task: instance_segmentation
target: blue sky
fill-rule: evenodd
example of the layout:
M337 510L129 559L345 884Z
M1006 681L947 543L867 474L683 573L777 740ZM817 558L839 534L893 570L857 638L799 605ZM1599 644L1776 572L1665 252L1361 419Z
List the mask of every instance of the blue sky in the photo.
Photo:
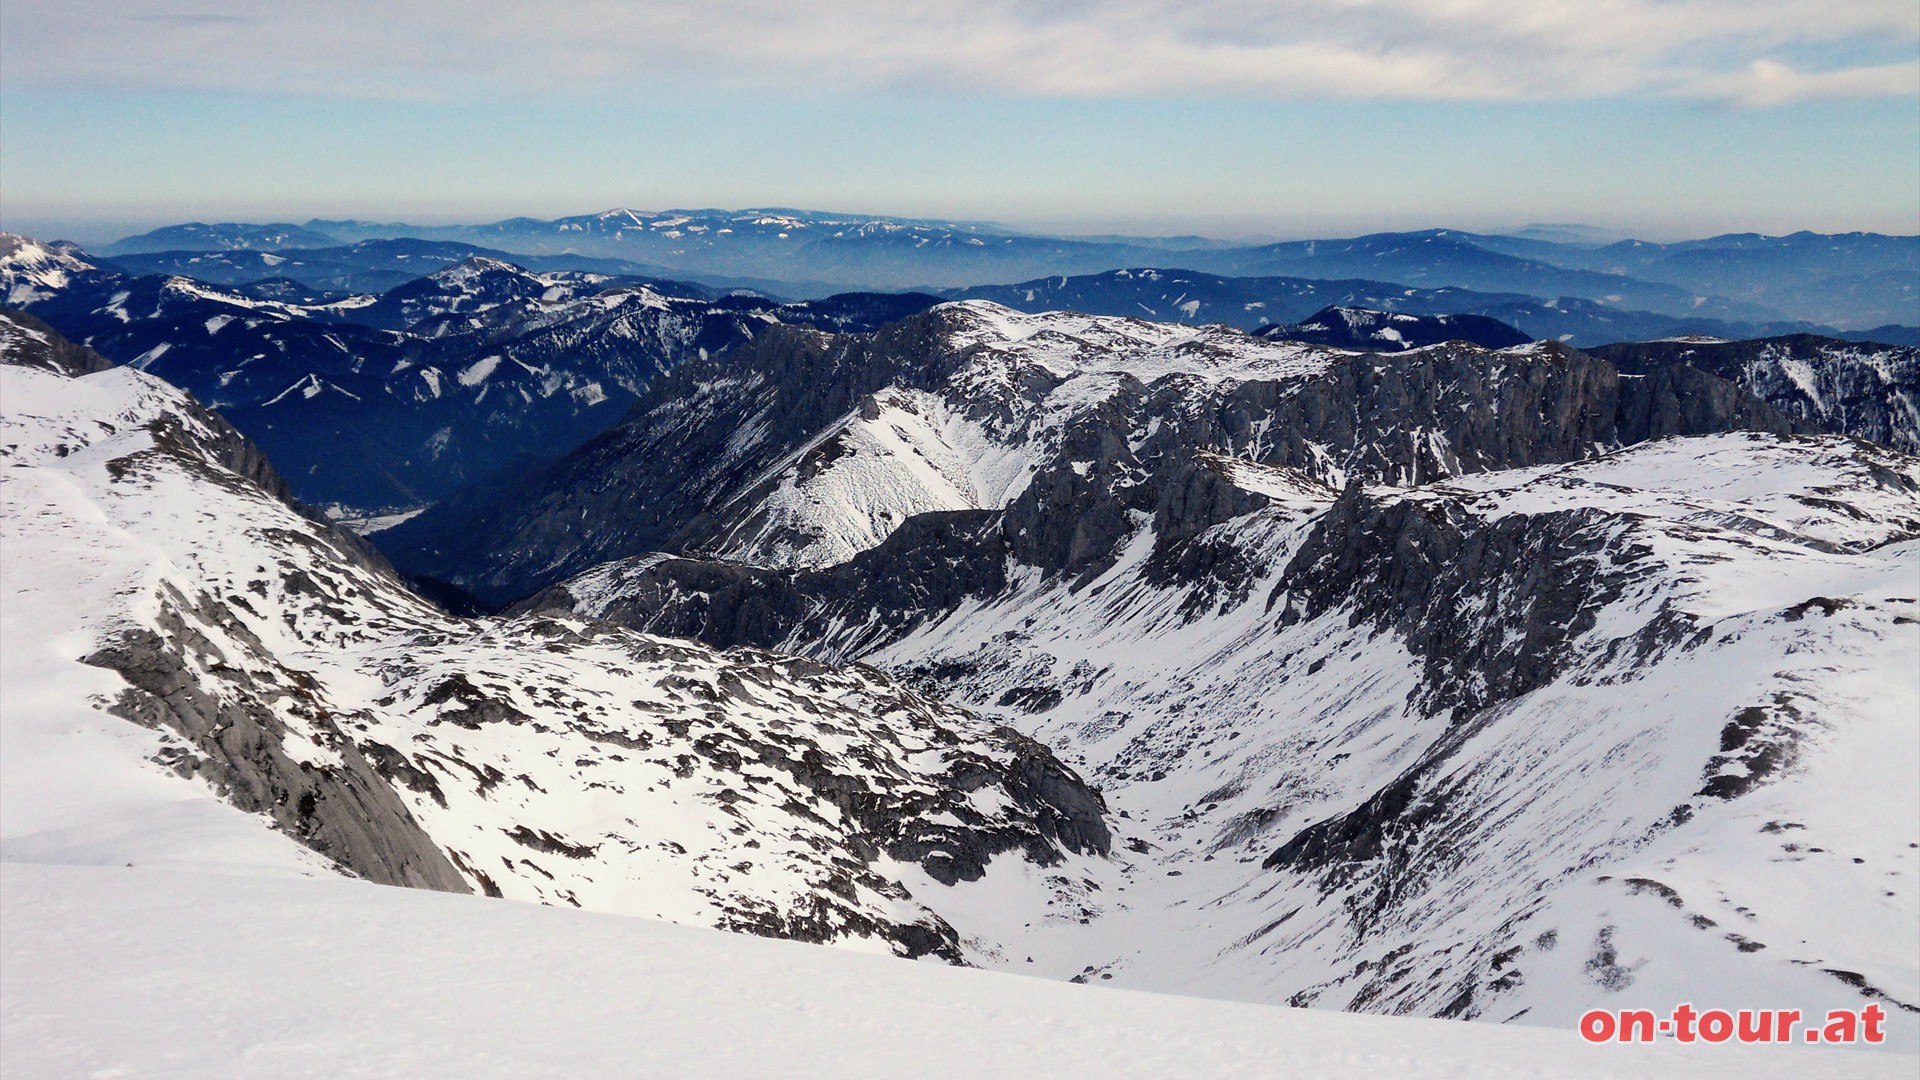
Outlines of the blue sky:
M1481 229L1577 220L1652 239L1737 230L1920 231L1920 6L1906 0L1816 6L1779 0L1365 0L1028 2L812 3L712 0L700 5L583 0L330 2L10 0L0 55L0 226L92 240L166 221L356 216L429 222L585 213L610 207L779 205L897 215L976 218L1053 231L1287 237L1437 225Z

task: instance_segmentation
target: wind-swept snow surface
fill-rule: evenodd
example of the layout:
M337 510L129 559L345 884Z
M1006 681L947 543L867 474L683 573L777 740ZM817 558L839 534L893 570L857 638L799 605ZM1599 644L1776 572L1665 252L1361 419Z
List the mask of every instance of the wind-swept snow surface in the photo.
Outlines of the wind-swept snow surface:
M599 1077L782 1078L910 1077L961 1080L1004 1077L1153 1078L1315 1077L1323 1080L1683 1077L1910 1078L1915 1059L1835 1049L1585 1045L1572 1033L1347 1015L1109 990L873 957L633 919L328 880L284 881L109 867L59 867L9 863L0 868L0 912L9 938L0 959L0 1069L12 1080L84 1076L261 1078L375 1076L460 1080Z

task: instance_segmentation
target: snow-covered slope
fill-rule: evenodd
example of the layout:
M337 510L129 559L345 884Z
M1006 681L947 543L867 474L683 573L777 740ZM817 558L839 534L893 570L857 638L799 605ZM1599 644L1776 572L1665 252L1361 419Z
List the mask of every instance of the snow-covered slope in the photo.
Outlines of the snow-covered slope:
M1038 1075L1089 1080L1306 1076L1338 1080L1523 1077L1556 1080L1668 1076L1716 1080L1788 1075L1814 1080L1911 1076L1915 1059L1828 1048L1583 1045L1573 1033L1331 1014L1091 988L853 954L624 918L331 881L239 879L121 867L55 867L0 864L0 913L10 940L0 959L0 1068L13 1080L118 1074L250 1078L393 1076L415 1080L568 1077L1008 1078Z
M679 512L684 536L738 536L744 552L790 554L784 567L656 553L597 566L503 621L453 621L400 590L375 559L239 479L245 448L150 376L121 369L78 378L9 367L7 670L111 734L90 693L174 738L115 760L142 773L75 783L147 791L157 756L368 876L888 949L1103 984L1342 1009L1567 1025L1589 1006L1834 1008L1882 1003L1896 1048L1920 1048L1920 578L1920 462L1855 438L1792 435L1793 422L1728 382L1687 367L1623 378L1607 363L1549 343L1496 352L1458 345L1371 356L1116 320L1029 317L970 303L858 338L773 328L732 359L681 367L638 420L580 460L585 484L533 508L554 530L591 541L634 519L588 515L607 504ZM10 772L0 854L54 861L80 846L62 803ZM811 481L817 498L874 497L783 520L839 523L813 551L740 524ZM647 631L873 663L916 691L871 671L663 641ZM8 727L51 747L62 729L8 703ZM1017 729L1039 737L1104 787L1104 797ZM581 549L516 551L552 572ZM63 561L12 556L59 549L81 536L87 556ZM106 665L133 689L83 687ZM882 536L874 507L905 515Z
M1196 450L1214 450L1296 468L1335 486L1353 475L1404 482L1488 467L1566 460L1649 436L1748 427L1786 432L1793 421L1717 378L1680 366L1646 379L1623 380L1612 366L1550 342L1494 351L1458 342L1384 355L1251 337L1223 327L1194 328L1068 313L1027 315L981 300L941 306L870 335L831 335L775 326L730 353L683 366L651 387L625 422L558 462L493 487L473 489L384 536L384 548L409 572L449 581L492 602L508 602L606 560L660 551L715 553L770 566L819 566L872 546L915 512L1031 506L1034 542L1058 549L1046 558L1060 565L1121 535L1127 512L1172 513ZM1130 492L1095 508L1081 494Z
M41 244L19 235L0 233L0 297L8 307L23 307L56 295L82 280L106 276L100 269L72 252L59 247Z
M257 854L268 824L350 871L378 881L540 900L911 954L962 955L952 930L901 884L908 872L948 881L979 878L988 863L1062 865L1099 856L1110 844L1100 799L1037 744L1009 730L911 694L867 669L841 670L751 651L724 653L564 618L471 622L446 617L407 591L368 549L271 495L272 472L230 427L154 376L123 367L75 377L44 369L10 339L0 371L0 448L5 458L4 738L0 853L10 860L104 862L231 846L283 869L310 861ZM253 819L216 807L212 794Z
M1066 315L1030 316L976 300L949 312L947 348L967 359L934 391L891 387L864 398L856 409L730 495L711 516L728 521L724 535L691 543L738 562L771 567L830 566L877 545L905 519L918 513L1002 508L1026 490L1036 472L1058 454L1083 413L1100 409L1130 384L1168 379L1226 387L1256 379L1296 378L1323 372L1340 354L1330 350L1261 341L1220 327L1190 328L1136 320Z
M1627 998L1840 1003L1864 995L1892 1002L1907 1045L1919 1037L1920 955L1911 932L1920 919L1920 547L1920 465L1853 441L1736 434L1652 442L1587 463L1482 473L1423 487L1327 490L1290 471L1221 460L1220 473L1267 505L1216 524L1184 546L1164 547L1144 520L1110 570L1084 581L1012 566L999 586L901 616L899 596L938 596L940 567L869 559L768 585L760 604L796 612L771 638L782 647L865 659L1038 733L1098 779L1144 843L1086 902L1091 925L1015 926L1020 891L959 885L957 926L990 962L1033 956L1059 974L1090 969L1133 986L1352 1008L1570 1024L1584 1008ZM657 562L637 573L598 572L574 601L581 610L657 625L723 602L673 590L676 564Z
M1636 1000L1778 1000L1811 1010L1874 998L1888 1003L1905 1046L1920 1041L1920 648L1920 462L1849 436L1793 436L1794 422L1726 381L1688 367L1623 378L1606 363L1548 343L1497 351L1447 345L1384 357L1300 346L1283 356L1103 319L1020 317L969 305L935 311L921 352L891 352L890 381L761 472L714 501L683 537L717 522L737 526L731 559L657 553L605 564L520 606L607 617L640 629L867 662L1037 734L1099 780L1124 824L1117 856L1075 887L1081 922L1008 918L1060 887L1035 873L954 886L945 910L980 961L1146 987L1352 1009L1568 1024L1586 1007ZM864 522L890 497L936 504L890 530L817 530L853 552L825 565L794 557L804 522ZM766 421L729 430L776 442L795 426L737 385L723 396ZM819 367L742 366L743 380L782 370L860 374L862 353L818 345ZM699 396L654 405L658 424L715 407ZM764 508L806 504L774 530Z
M922 672L956 699L1030 712L1025 724L1073 753L1194 880L1158 895L1187 935L1117 930L1095 963L1154 987L1236 984L1248 996L1370 1009L1571 1023L1581 1009L1629 992L1662 1000L1842 1000L1855 994L1843 971L1903 1003L1911 1040L1920 964L1910 931L1920 919L1914 821L1920 818L1920 754L1916 754L1920 470L1839 444L1781 444L1762 436L1660 442L1589 465L1492 474L1414 491L1355 491L1315 514L1270 509L1221 525L1209 542L1240 552L1250 573L1194 588L1151 588L1144 539L1136 558L1082 591L1054 585L960 611L867 657Z

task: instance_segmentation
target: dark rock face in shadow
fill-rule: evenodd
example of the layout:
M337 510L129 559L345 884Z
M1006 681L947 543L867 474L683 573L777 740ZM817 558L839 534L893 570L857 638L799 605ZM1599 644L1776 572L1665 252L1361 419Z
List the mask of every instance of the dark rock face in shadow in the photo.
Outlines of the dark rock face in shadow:
M243 641L252 638L243 625L208 597L192 600L169 589L154 630L136 629L122 634L116 642L83 658L86 663L116 671L131 684L109 710L133 723L177 733L191 750L176 749L161 759L182 776L201 776L225 799L242 810L268 815L283 832L352 873L379 883L465 893L469 886L399 800L390 784L294 677L277 687L227 685L218 689L203 684L187 657L220 656L218 648L194 624L213 624ZM338 764L315 765L294 760L285 752L286 728L261 695L287 696L338 757Z

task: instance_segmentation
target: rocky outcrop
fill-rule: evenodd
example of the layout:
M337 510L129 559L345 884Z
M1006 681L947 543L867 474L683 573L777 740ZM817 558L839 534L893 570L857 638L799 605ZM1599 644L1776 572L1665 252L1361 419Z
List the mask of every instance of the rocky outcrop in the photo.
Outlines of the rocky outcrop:
M1910 453L1920 452L1920 347L1845 341L1806 333L1745 341L1687 339L1607 345L1590 351L1616 365L1623 373L1657 378L1669 372L1695 370L1726 380L1812 430L1851 435Z
M353 874L383 884L468 893L469 885L408 811L375 763L371 763L296 673L284 671L271 683L201 674L205 670L236 672L263 661L265 650L236 617L214 600L169 593L152 628L131 629L82 661L118 672L130 685L110 709L127 720L178 735L186 744L163 752L162 762L182 776L203 778L222 798L245 811L266 815L284 832ZM289 729L269 700L282 709L297 712L334 760L318 764L290 757ZM252 658L227 657L197 626L210 623L257 650Z
M0 363L38 368L69 376L78 376L112 367L111 362L91 349L70 342L45 323L23 311L0 307Z
M1620 549L1610 514L1569 512L1478 521L1450 501L1371 497L1354 484L1316 521L1269 598L1283 626L1341 609L1353 620L1392 629L1424 663L1422 710L1463 717L1546 684L1566 669L1574 640L1594 626L1595 613L1620 597L1644 553Z
M1722 379L1684 366L1624 379L1606 362L1554 343L1499 353L1456 344L1399 355L1331 356L1317 375L1204 384L1182 379L1140 380L1122 372L1065 421L1029 483L1002 509L912 516L881 544L831 568L778 571L697 557L647 558L539 593L522 604L528 610L580 610L654 632L686 634L715 645L783 646L856 657L971 599L990 598L1006 587L1009 564L1087 582L1112 568L1129 539L1151 524L1153 581L1165 586L1216 575L1223 551L1195 545L1207 530L1267 504L1264 494L1223 478L1224 462L1244 461L1338 488L1359 482L1409 484L1493 470L1582 460L1599 450L1658 438L1737 430L1790 434L1798 424ZM643 461L632 450L597 462L602 481L553 493L569 510L530 520L557 529L575 513L571 500L609 491L620 462ZM851 400L838 399L811 411L788 407L776 448L801 440L807 420L817 423ZM702 521L740 504L723 482L702 481L712 507L696 515ZM664 490L673 470L656 464L639 472L644 491ZM610 548L583 540L543 565L561 564ZM836 353L807 350L813 380L829 377ZM1503 541L1480 553L1487 572L1514 553ZM488 563L514 573L536 562L530 551ZM617 545L675 541L643 526ZM1352 521L1355 536L1403 524ZM647 514L670 517L671 507L649 497ZM1591 582L1568 582L1569 598ZM660 431L637 422L624 431ZM922 367L923 383L940 369ZM653 462L685 459L656 453Z
M1009 855L1044 867L1106 855L1112 844L1100 795L1039 743L905 690L871 670L839 668L751 649L725 654L576 619L526 615L454 642L393 643L382 651L378 672L389 688L365 734L384 774L407 791L431 834L481 887L509 896L594 907L616 902L652 876L683 878L713 926L817 942L871 937L901 953L963 961L967 955L954 929L940 917L941 895L907 888L887 861L917 865L941 887L982 878L996 858ZM621 795L618 814L580 815L579 799L599 790ZM690 898L665 896L653 902L684 907ZM688 816L712 828L686 828Z

